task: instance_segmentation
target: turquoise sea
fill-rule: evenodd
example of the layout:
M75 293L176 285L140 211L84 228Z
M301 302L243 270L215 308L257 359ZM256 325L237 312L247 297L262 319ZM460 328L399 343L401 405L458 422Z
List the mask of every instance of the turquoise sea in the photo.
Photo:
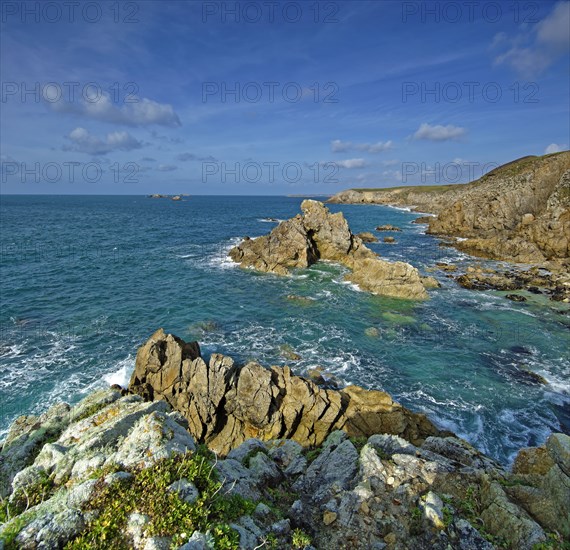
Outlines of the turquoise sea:
M160 326L186 339L198 339L205 355L215 351L229 354L239 361L256 360L266 365L290 365L297 374L319 365L345 382L386 390L404 405L427 414L439 425L455 432L503 463L508 463L520 447L543 443L552 430L570 431L570 306L528 294L528 303L512 303L499 292L476 292L463 289L444 273L434 272L442 285L427 302L412 303L371 296L343 282L344 268L324 262L285 278L239 269L227 259L228 249L246 235L253 237L267 233L275 224L267 218L286 219L298 213L301 199L282 197L195 196L182 202L133 196L2 196L0 200L0 437L17 415L41 412L59 400L76 401L94 388L115 382L126 383L133 367L137 348ZM371 248L390 260L406 260L423 270L438 261L467 265L473 259L450 248L439 247L439 240L423 233L424 226L411 223L418 214L384 206L330 205L332 211L344 211L353 232L373 231L375 226L388 223L402 227L395 244L370 244ZM529 370L547 379L548 385L537 383ZM288 294L313 298L305 301L287 299ZM292 362L283 357L293 351L301 358Z

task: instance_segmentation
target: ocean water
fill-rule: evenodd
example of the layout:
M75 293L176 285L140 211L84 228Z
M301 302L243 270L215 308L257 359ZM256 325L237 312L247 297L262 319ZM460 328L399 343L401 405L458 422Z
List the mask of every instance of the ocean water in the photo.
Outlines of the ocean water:
M91 390L114 382L126 384L133 367L137 349L159 326L187 340L198 339L204 353L225 352L238 361L256 360L266 365L290 365L298 375L317 365L346 382L387 391L404 405L427 414L437 424L453 431L507 465L520 447L541 444L552 430L570 431L570 307L528 293L528 303L512 303L500 292L476 292L462 289L442 272L433 273L444 286L431 292L431 301L414 303L373 296L343 282L345 268L324 262L285 278L239 269L227 258L228 249L246 235L253 237L267 233L276 224L268 218L285 219L298 213L301 199L282 197L191 197L182 202L133 196L2 196L0 203L0 438L17 415L41 412L57 401L75 402ZM408 261L423 271L438 260L464 266L474 260L453 249L439 246L440 240L424 234L424 226L411 223L419 214L384 206L330 205L332 211L342 210L354 232L371 231L378 225L391 223L402 228L393 245L382 243L368 245L387 259ZM538 384L529 371L547 379L548 385ZM292 349L301 359L291 362L285 357ZM290 300L289 295L304 296L311 300Z

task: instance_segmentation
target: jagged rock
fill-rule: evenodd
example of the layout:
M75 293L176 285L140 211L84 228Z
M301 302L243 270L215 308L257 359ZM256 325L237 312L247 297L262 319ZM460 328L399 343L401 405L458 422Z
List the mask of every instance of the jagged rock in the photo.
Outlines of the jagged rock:
M550 456L558 465L566 475L570 476L570 437L567 435L558 433L560 434L552 434L548 439L546 443L546 448Z
M383 242L386 243L395 243L396 241L394 237L390 236L387 236L383 238Z
M16 473L24 467L32 463L46 442L57 438L70 422L71 418L69 404L56 404L40 417L28 416L19 417L12 425L0 452L0 496L5 497L10 491L10 485Z
M250 470L243 465L239 461L232 459L219 460L216 464L216 469L222 482L229 492L237 494L245 498L257 501L261 498L261 492L257 485L255 480Z
M570 478L568 474L570 462L570 437L564 434L552 434L548 439L545 446L536 448L522 449L514 460L513 471L516 476L517 484L506 488L507 493L529 513L549 530L558 532L566 537L570 537Z
M341 212L332 214L322 203L311 200L304 200L301 206L303 213L290 220L280 223L270 234L256 239L246 239L239 245L230 250L230 257L243 267L252 267L260 271L275 273L281 275L288 274L291 269L307 267L320 259L341 263L353 271L346 279L357 284L364 290L377 294L400 298L420 300L428 298L416 269L410 265L402 262L393 263L379 259L377 255L365 246L362 239L351 232L346 220Z
M430 490L420 501L425 516L428 521L433 524L434 528L441 529L445 527L443 511L443 502L439 496Z
M534 545L547 539L542 528L523 510L510 501L502 487L497 482L491 481L485 476L483 480L481 494L483 510L480 516L489 531L509 541L511 545L522 550L531 550Z
M551 279L558 279L557 283L545 281L554 300L570 302L570 285L567 284L570 258L570 151L566 151L539 157L527 156L499 167L472 183L429 187L404 187L374 190L346 190L332 197L328 202L345 203L387 204L413 207L423 212L431 212L437 215L417 219L415 223L429 223L428 233L457 239L451 243L440 243L445 246L453 246L469 254L498 260L541 265L554 272ZM523 281L524 286L542 286ZM518 286L504 290L515 290L523 287Z
M359 452L344 430L329 432L316 459L308 465L302 446L291 439L264 441L249 439L231 453L232 458L213 462L223 484L220 494L235 493L259 503L254 514L236 519L231 525L239 534L242 547L253 548L263 543L271 532L278 538L278 547L291 547L291 527L301 527L311 535L315 548L383 548L386 543L404 548L492 550L474 526L483 521L487 533L504 538L512 547L528 549L545 539L543 528L565 534L570 484L562 468L568 461L568 437L555 433L541 450L525 451L527 461L517 460L519 467L513 477L460 439L449 437L429 437L420 448L398 436L382 433L372 435ZM63 477L52 497L30 510L22 521L15 543L22 548L61 548L90 522L82 508L102 484L127 483L134 476L124 471L111 474L89 468L109 459L116 467L124 446L132 447L133 456L139 458L145 445L151 456L165 456L160 449L168 449L167 456L180 451L178 447L167 447L173 441L183 442L179 415L171 411L165 402L145 403L137 396L130 395L117 399L82 419L71 422L58 441L45 445L33 464L16 474L12 485L17 490L31 486L46 475L71 467L78 477L66 484ZM187 541L181 548L210 548L214 543L211 534L167 533L150 537L146 530L151 518L132 512L124 528L134 549L170 548L175 534ZM362 423L368 421L365 390L352 388L348 393L362 416L353 417L359 436ZM178 492L185 501L194 503L199 491L190 481L175 478L165 490ZM457 509L465 499L470 499L475 514L482 519L472 524L462 518ZM371 401L390 406L380 392L369 392ZM287 516L276 522L276 509ZM222 356L214 358L217 365L225 364ZM295 499L292 507L280 500ZM146 464L139 460L134 471ZM173 367L166 356L160 360ZM157 435L144 435L145 421L147 431ZM0 526L0 541L6 527ZM439 497L446 494L445 505Z
M288 274L291 268L305 268L317 261L318 253L314 243L309 237L300 215L292 219L282 222L267 235L256 239L246 239L238 246L231 249L228 255L235 261L245 267L252 267L258 271L271 272L281 275Z
M358 453L352 443L346 439L338 443L338 438L333 432L323 446L323 451L310 465L305 474L294 483L293 489L311 495L313 502L323 502L338 492L348 489L358 470Z
M520 450L515 458L512 469L514 474L530 475L535 474L542 475L546 474L555 463L550 456L545 447L534 447L532 448L525 448Z
M333 430L341 429L354 436L368 436L375 433L392 433L406 437L415 442L420 442L430 435L435 435L439 432L424 415L412 413L394 401L384 392L364 390L353 385L338 391L322 388L310 381L293 375L288 367L267 369L256 363L250 363L240 368L236 367L231 359L218 354L212 354L208 366L200 356L192 360L184 355L184 349L198 349L197 345L187 344L178 338L165 334L160 328L139 351L129 387L133 393L141 393L141 388L146 388L148 394L167 402L187 419L190 432L198 441L206 443L223 457L250 437L265 441L280 438L292 439L304 446L320 445ZM163 367L168 373L177 372L179 377L161 375Z
M67 509L58 513L49 513L41 516L34 520L21 530L16 538L17 548L24 550L40 548L51 549L55 549L63 547L66 542L81 531L85 525L82 513L76 510Z
M307 461L302 453L303 447L295 441L291 440L276 440L271 442L269 455L282 470L286 476L294 476L299 474L306 470Z
M423 284L426 289L430 289L441 288L441 284L439 282L435 277L429 276L422 276L421 279L422 284Z

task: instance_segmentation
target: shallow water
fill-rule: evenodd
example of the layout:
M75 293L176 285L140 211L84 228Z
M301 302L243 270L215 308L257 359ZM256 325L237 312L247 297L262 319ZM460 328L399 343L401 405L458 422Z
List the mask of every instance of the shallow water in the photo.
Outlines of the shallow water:
M114 382L125 383L132 370L137 347L159 326L186 339L198 339L205 354L217 351L230 354L239 361L254 359L264 364L290 364L297 374L318 365L347 382L386 390L405 405L428 414L438 425L452 430L502 462L509 463L518 447L541 444L552 430L570 431L570 320L568 306L529 294L527 303L508 302L500 292L475 292L462 289L442 272L433 273L443 285L427 302L413 303L371 296L343 282L344 268L324 262L285 278L239 269L227 259L228 249L246 235L253 237L267 233L276 224L267 218L286 219L298 213L301 199L281 197L192 197L183 203L139 197L2 196L0 208L1 281L0 348L0 434L18 414L41 412L58 400L76 401L95 387ZM354 232L373 231L376 225L391 224L401 227L394 244L377 243L368 246L388 259L408 261L423 270L438 261L466 264L473 259L453 249L438 247L439 240L423 233L424 226L412 224L417 214L384 206L330 205L333 211L343 210ZM294 350L302 359L292 363L283 357L283 349ZM537 383L527 370L538 373L550 382L546 387ZM313 300L290 300L287 295L306 296ZM375 326L378 336L367 336L365 330Z

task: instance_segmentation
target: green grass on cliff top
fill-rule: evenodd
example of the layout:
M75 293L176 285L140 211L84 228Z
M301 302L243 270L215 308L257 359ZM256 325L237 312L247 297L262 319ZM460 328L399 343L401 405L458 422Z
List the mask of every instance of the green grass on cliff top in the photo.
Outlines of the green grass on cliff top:
M410 186L401 186L378 188L350 188L351 191L361 192L402 191L412 191L416 193L431 193L446 192L464 187L468 185L475 185L483 182L491 176L498 176L511 177L530 167L534 163L568 153L570 151L564 151L560 152L539 156L525 156L497 167L484 175L479 179L467 184L426 185Z

